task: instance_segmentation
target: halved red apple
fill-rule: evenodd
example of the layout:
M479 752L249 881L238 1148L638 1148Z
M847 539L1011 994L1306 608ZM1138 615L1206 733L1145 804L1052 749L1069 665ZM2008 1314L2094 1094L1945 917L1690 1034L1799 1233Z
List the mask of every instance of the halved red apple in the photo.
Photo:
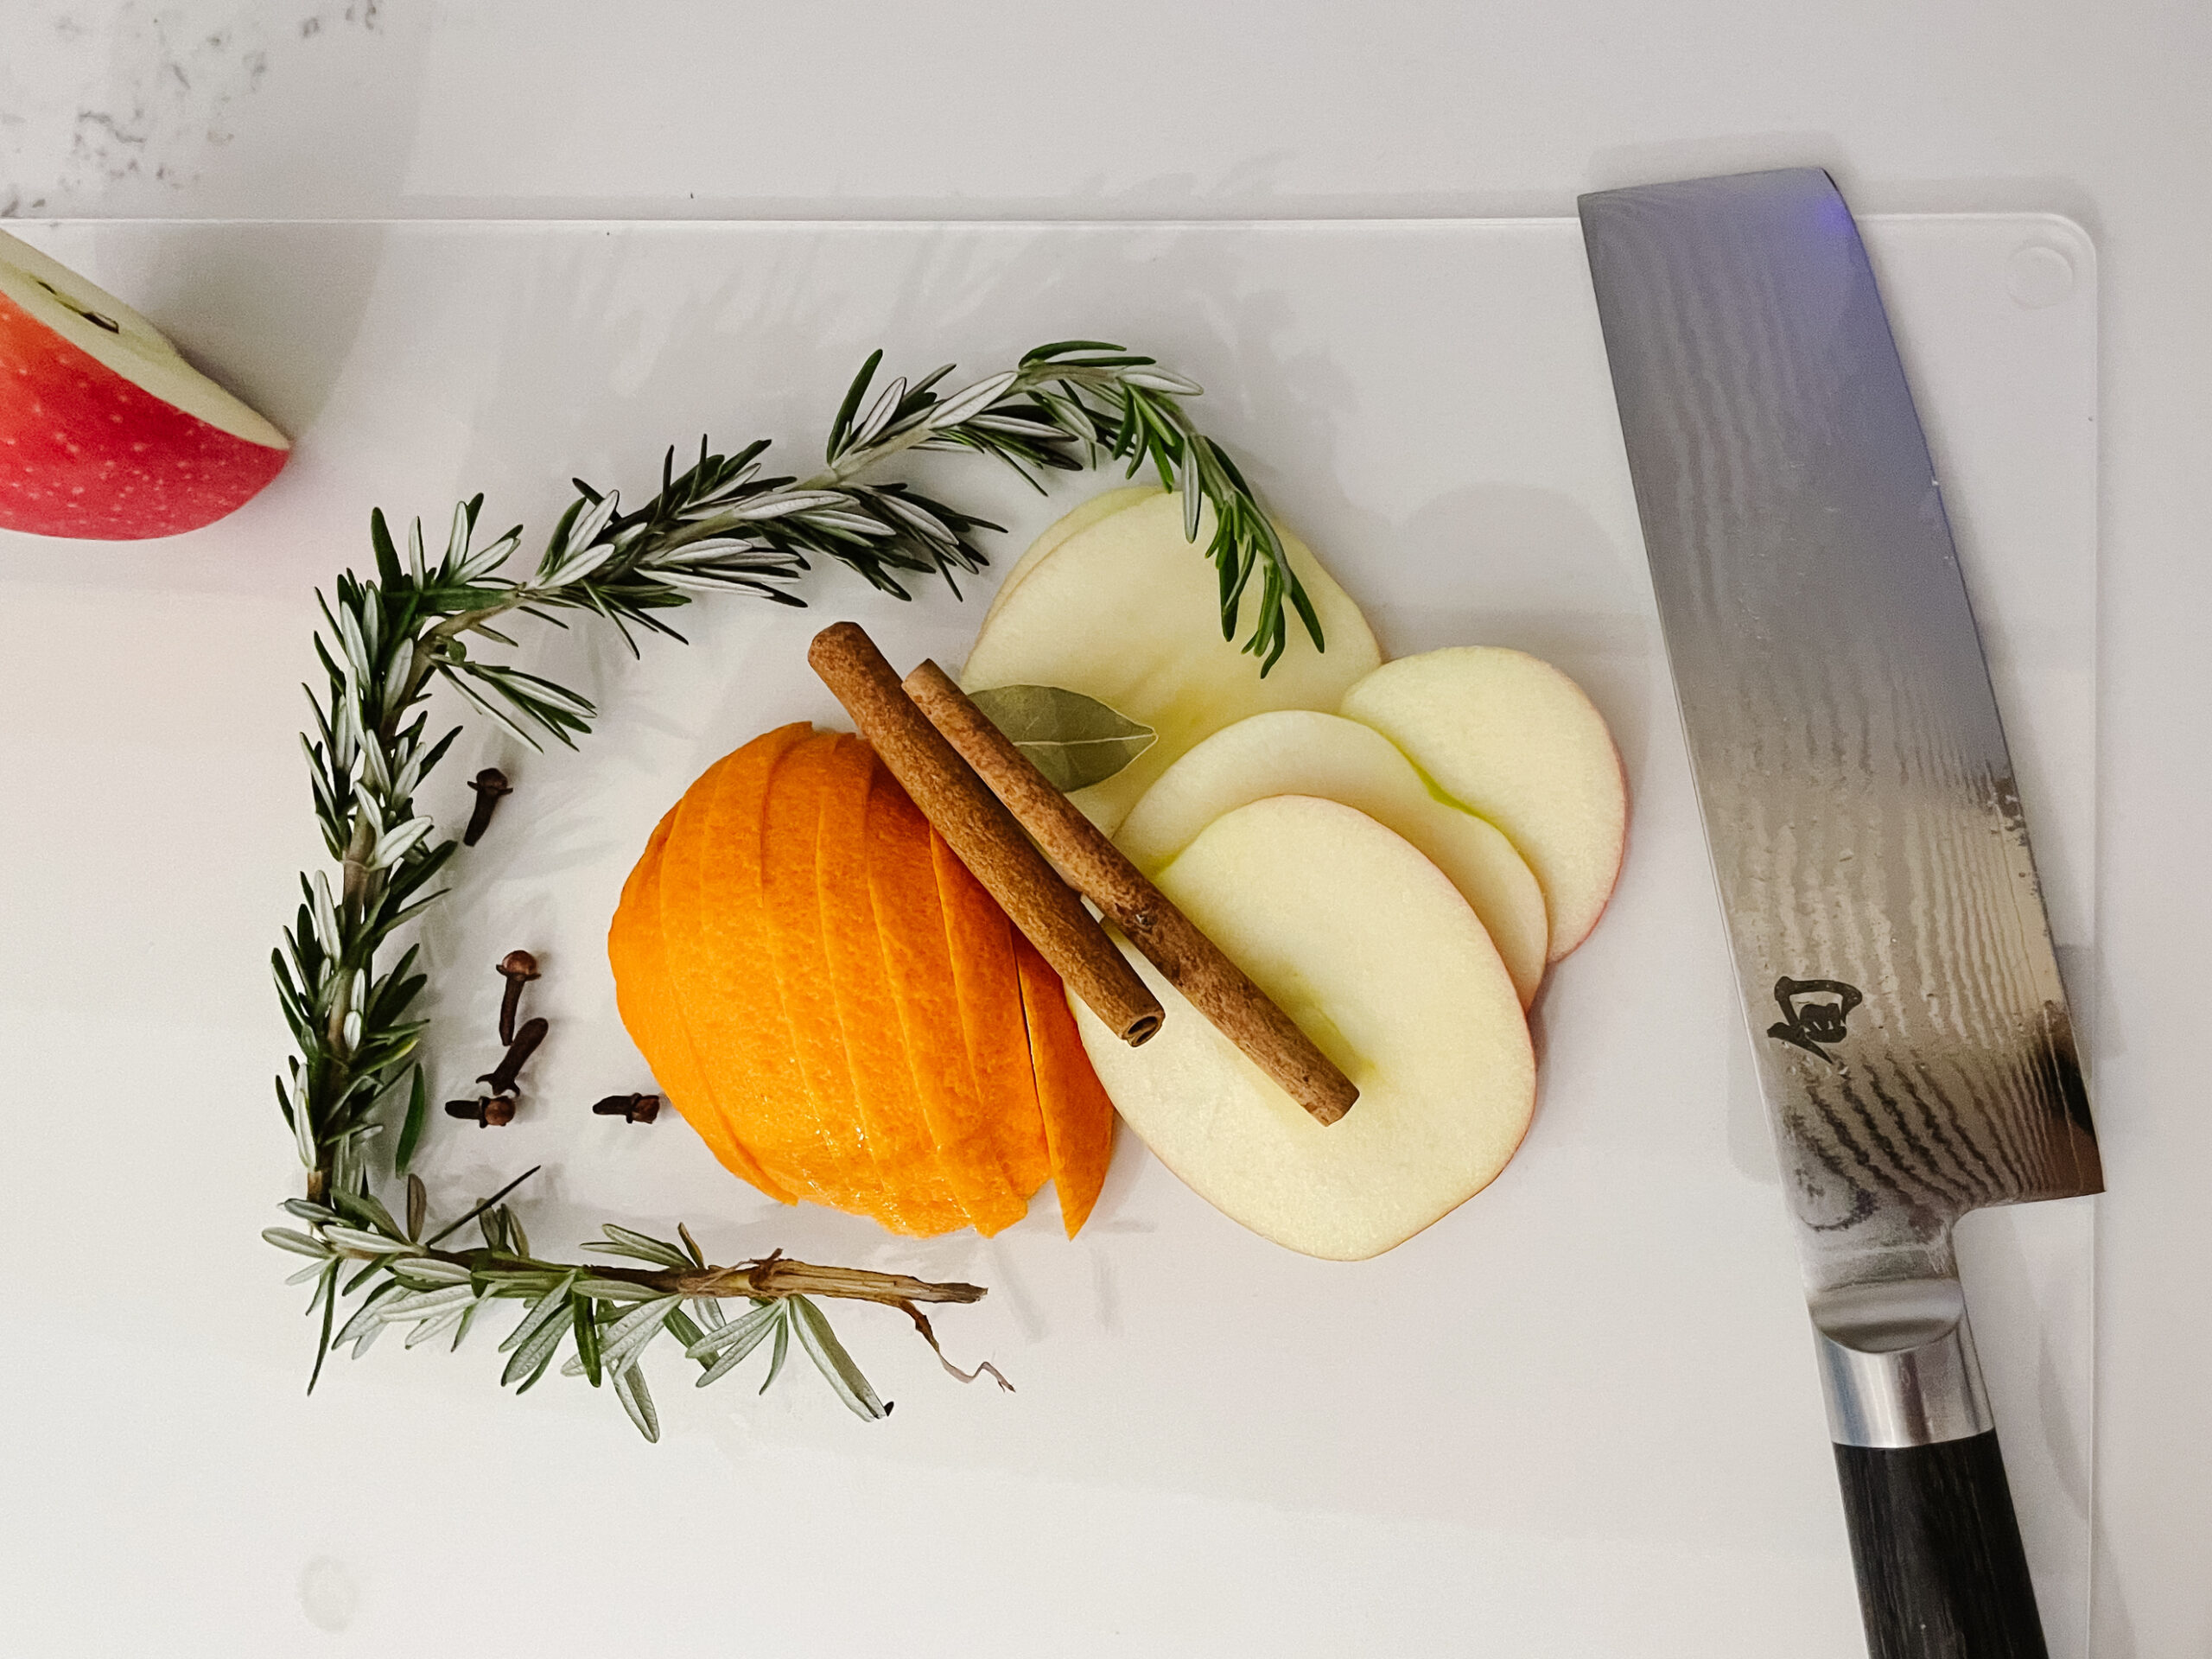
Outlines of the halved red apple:
M275 426L190 365L149 321L96 286L19 239L0 232L0 528L59 537L125 540L167 536L200 527L228 514L262 490L285 464L290 442Z

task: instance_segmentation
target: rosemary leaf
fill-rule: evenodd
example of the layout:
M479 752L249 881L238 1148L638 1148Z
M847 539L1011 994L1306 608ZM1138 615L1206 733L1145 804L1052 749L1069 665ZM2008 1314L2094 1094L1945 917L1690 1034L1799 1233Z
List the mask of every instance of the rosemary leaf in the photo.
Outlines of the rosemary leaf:
M404 1347L410 1350L424 1343L435 1338L458 1325L474 1302L472 1299L463 1304L454 1306L422 1320L405 1339ZM383 1322L389 1324L397 1322L388 1318Z
M366 1256L405 1254L410 1248L405 1242L397 1237L334 1224L323 1228L324 1236L340 1250Z
M633 1422L648 1442L657 1443L659 1437L659 1427L657 1411L642 1373L635 1365L629 1365L613 1373L613 1390Z
M486 1299L480 1295L464 1308L461 1313L448 1351L457 1352L466 1340L476 1317L482 1308Z
M644 1303L621 1317L606 1333L602 1344L602 1363L613 1370L626 1368L652 1339L661 1332L666 1313L680 1306L681 1298L671 1295Z
M577 1285L578 1293L601 1300L633 1303L651 1297L653 1292L630 1281L613 1279L588 1274Z
M771 1301L758 1304L753 1311L693 1340L685 1349L686 1357L701 1360L726 1353L732 1346L744 1343L750 1352L750 1344L766 1334L771 1323L780 1316L779 1303Z
M507 1351L524 1347L544 1328L554 1325L568 1311L568 1298L580 1274L573 1268L550 1289L531 1304L524 1316L499 1347L499 1351Z
M474 1291L465 1283L406 1294L383 1306L378 1317L385 1323L402 1323L452 1311L457 1318L459 1307L474 1299Z
M339 1264L334 1259L324 1270L321 1296L322 1314L316 1354L306 1392L312 1395L332 1344L332 1332L337 1299L336 1281Z
M383 1264L398 1279L423 1288L441 1288L468 1283L470 1274L467 1268L454 1262L414 1256L404 1256L387 1260Z
M777 1304L768 1304L753 1314L724 1327L725 1331L736 1332L744 1326L746 1333L740 1338L726 1345L697 1380L696 1387L704 1388L728 1375L774 1331L781 1331L781 1314Z
M435 1245L499 1202L537 1173L543 1166L533 1166L531 1169L512 1179L489 1198L484 1200L424 1242L427 1247Z
M769 1370L759 1392L764 1395L780 1373L788 1354L790 1330L790 1313L788 1301L773 1304L779 1315L772 1323L773 1345Z
M698 1325L679 1306L670 1311L664 1318L664 1326L680 1345L687 1346L700 1338L702 1332Z
M515 1384L517 1395L528 1392L543 1376L558 1351L563 1340L573 1328L575 1304L570 1303L569 1309L570 1319L567 1323L556 1322L532 1344L537 1356L534 1367ZM509 1374L513 1374L515 1368L511 1365L508 1369ZM573 1374L564 1366L564 1374Z
M342 1213L349 1217L362 1228L376 1230L371 1236L397 1239L401 1230L388 1210L372 1195L366 1192L354 1193L340 1190L332 1193L334 1205Z
M665 1243L608 1222L601 1227L607 1242L591 1242L582 1248L598 1253L625 1255L680 1270L694 1265L683 1251Z
M389 1280L371 1292L333 1339L334 1347L354 1346L353 1357L358 1359L368 1343L383 1326L376 1311L382 1300L398 1287L396 1282Z
M858 1415L871 1421L888 1414L886 1407L834 1332L827 1319L813 1301L802 1294L789 1299L800 1341L841 1400Z
M575 1298L577 1359L581 1371L594 1389L601 1385L601 1370L596 1305L589 1296L580 1294Z

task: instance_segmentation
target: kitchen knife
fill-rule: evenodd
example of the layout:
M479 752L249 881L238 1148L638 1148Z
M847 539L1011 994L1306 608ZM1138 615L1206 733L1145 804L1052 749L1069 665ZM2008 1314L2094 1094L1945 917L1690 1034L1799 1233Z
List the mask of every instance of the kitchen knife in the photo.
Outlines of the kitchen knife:
M1951 1227L1974 1208L2101 1191L2099 1154L2007 746L1933 467L1864 246L1841 194L1822 170L1789 169L1615 190L1581 198L1581 220L1656 596L1743 1000L1796 1228L1870 1649L1880 1659L2043 1656L2046 1649L1957 1274Z

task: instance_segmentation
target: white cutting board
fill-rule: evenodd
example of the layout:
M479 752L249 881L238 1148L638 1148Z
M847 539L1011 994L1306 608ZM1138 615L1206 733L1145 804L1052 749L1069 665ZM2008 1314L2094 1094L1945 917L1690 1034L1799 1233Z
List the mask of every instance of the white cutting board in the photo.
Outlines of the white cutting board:
M641 1652L673 1639L762 1653L1760 1655L1859 1655L1853 1588L1787 1226L1735 1005L1575 226L1554 220L1072 226L73 224L16 227L147 312L301 439L276 486L227 524L156 545L69 547L0 534L0 881L9 933L0 1016L10 1113L0 1406L11 1421L0 1547L38 1651L286 1651L320 1628L340 1652ZM645 1076L615 1018L601 938L619 884L657 816L711 760L773 723L837 713L801 662L814 628L857 616L899 661L962 656L987 593L897 605L834 569L808 581L804 613L733 599L697 607L635 664L604 635L530 636L520 660L587 690L606 715L581 754L537 757L472 730L426 795L456 825L475 769L500 763L518 785L427 939L447 1027L441 1094L490 1064L495 957L526 944L548 965L531 1006L554 1020L523 1117L498 1133L436 1120L423 1167L450 1202L543 1160L523 1211L545 1251L605 1218L662 1230L686 1217L719 1261L766 1251L982 1281L990 1300L939 1321L955 1357L995 1359L1018 1395L946 1380L894 1314L859 1308L839 1322L897 1414L864 1426L798 1368L763 1399L740 1380L697 1394L671 1353L653 1370L667 1438L645 1446L608 1397L556 1380L520 1402L499 1396L491 1333L457 1356L386 1344L302 1400L311 1334L258 1231L299 1178L269 1091L285 1046L264 964L317 842L296 744L314 585L366 560L370 505L442 529L456 495L487 491L486 520L548 528L575 473L642 499L666 446L771 435L804 472L853 367L877 344L906 373L954 357L976 374L1070 334L1127 340L1207 385L1197 414L1368 610L1389 652L1482 640L1537 651L1581 679L1613 723L1631 779L1631 851L1611 912L1538 1005L1544 1084L1534 1132L1497 1185L1398 1252L1356 1267L1306 1262L1246 1235L1185 1191L1127 1136L1091 1227L1069 1244L1048 1196L1008 1235L911 1244L827 1211L782 1211L724 1177L679 1120L634 1129L584 1109ZM2066 967L2093 1049L2096 273L2087 238L2062 219L2002 215L1873 220L1867 233L1927 422L1994 664ZM2088 1568L2093 1206L2081 1200L1971 1224L1968 1289L2055 1655L2082 1654ZM1011 525L998 562L1103 477L1065 481L1047 504L969 458L930 457L917 475Z

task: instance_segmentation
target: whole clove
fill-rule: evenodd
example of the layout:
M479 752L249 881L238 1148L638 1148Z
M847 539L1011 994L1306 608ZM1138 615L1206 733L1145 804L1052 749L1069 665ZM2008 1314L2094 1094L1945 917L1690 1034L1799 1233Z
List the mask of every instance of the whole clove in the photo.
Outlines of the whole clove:
M513 791L503 772L488 766L480 771L468 786L477 796L475 806L462 837L463 845L472 847L476 845L488 827L499 798Z
M590 1109L596 1115L623 1117L626 1122L650 1123L656 1119L661 1103L658 1095L632 1093L607 1096L595 1103Z
M539 1016L527 1021L516 1031L499 1065L493 1072L481 1075L478 1080L487 1084L494 1095L511 1094L516 1090L522 1068L550 1029L546 1020Z
M512 1044L515 1039L515 1020L524 984L540 977L536 957L527 950L515 950L508 953L495 968L506 982L499 1017L499 1036L502 1044Z
M471 1100L455 1100L446 1103L444 1109L448 1116L476 1122L480 1127L502 1127L512 1122L517 1103L512 1095L494 1095Z

